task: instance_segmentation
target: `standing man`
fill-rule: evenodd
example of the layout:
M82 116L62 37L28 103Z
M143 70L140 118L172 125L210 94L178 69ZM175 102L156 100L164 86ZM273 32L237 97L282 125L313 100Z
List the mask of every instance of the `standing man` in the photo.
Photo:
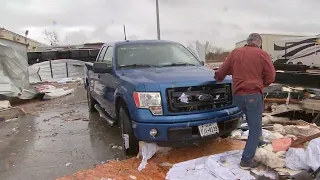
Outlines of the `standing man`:
M269 86L275 79L275 69L270 57L266 52L262 50L262 39L260 35L256 33L251 33L247 39L247 44L243 47L234 49L215 73L215 79L219 82L223 81L226 75L232 75L233 81L234 104L240 108L245 113L249 129L249 135L242 157L240 165L241 168L246 169L255 168L259 166L259 163L253 160L262 134L262 114L264 109L262 91L263 93L263 88Z

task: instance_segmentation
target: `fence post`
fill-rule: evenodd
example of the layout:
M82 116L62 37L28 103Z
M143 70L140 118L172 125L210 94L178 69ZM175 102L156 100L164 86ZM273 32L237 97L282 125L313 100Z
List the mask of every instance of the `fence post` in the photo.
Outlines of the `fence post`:
M68 67L68 63L66 61L66 69L67 77L69 77Z
M40 68L39 66L37 73L40 80L41 82L42 80L42 79L39 73L40 69Z
M49 61L51 74L52 79L53 77L53 76L52 63L50 59Z

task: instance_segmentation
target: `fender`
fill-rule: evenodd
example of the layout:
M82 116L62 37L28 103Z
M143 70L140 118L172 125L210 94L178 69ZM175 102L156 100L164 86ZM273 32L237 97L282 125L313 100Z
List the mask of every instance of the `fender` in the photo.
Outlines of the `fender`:
M115 91L114 106L116 106L116 102L117 98L121 97L124 101L126 104L131 118L134 118L136 116L136 112L137 108L136 109L135 103L133 97L133 90L129 89L131 90L126 89L125 87L120 85Z

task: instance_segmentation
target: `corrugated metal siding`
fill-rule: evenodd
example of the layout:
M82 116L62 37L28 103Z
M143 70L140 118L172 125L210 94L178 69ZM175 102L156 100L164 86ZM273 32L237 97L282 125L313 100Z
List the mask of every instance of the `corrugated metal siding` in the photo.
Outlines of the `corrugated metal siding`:
M15 41L11 41L4 39L0 39L0 42L10 47L11 47L24 58L27 60L28 59L27 56L27 49L26 45L19 43L13 42Z
M41 62L41 63L34 64L31 66L29 66L30 82L33 83L41 81L38 75L39 74L40 76L42 81L48 81L60 79L68 77L71 78L75 78L84 77L85 72L84 71L84 66L85 62L77 60L66 59L62 59L60 60L53 60L51 61L52 69L52 75L51 77L50 61ZM38 69L39 73L37 74ZM65 65L68 64L67 66Z

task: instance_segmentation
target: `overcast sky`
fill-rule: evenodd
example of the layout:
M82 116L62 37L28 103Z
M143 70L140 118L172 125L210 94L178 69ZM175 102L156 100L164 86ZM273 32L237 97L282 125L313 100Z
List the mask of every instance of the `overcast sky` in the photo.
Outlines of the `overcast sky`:
M209 41L214 46L221 47L227 49L232 49L235 42L242 40L251 32L266 33L307 34L316 34L320 33L319 9L320 5L319 0L232 0L159 0L160 10L161 38L164 39L177 41L187 45L197 40L201 42ZM17 33L24 34L25 30L29 30L29 37L42 42L48 43L43 32L45 30L57 32L61 44L75 44L86 42L94 42L99 41L108 42L118 40L123 40L123 24L126 24L128 39L156 39L156 23L155 0L35 0L1 0L0 11L0 26Z

